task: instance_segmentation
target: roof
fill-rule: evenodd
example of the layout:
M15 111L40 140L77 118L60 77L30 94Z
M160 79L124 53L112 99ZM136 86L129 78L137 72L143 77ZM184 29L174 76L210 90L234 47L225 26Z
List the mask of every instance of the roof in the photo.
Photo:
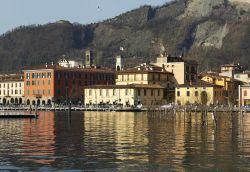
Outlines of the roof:
M132 73L160 73L169 74L173 75L173 73L166 71L166 69L162 67L157 66L152 64L144 64L146 63L139 65L141 66L132 67L134 68L129 68L125 70L120 71L116 71L117 74Z
M232 63L233 64L224 64L220 66L222 67L235 67L240 65L236 64Z
M119 89L124 88L145 88L158 89L162 89L166 88L160 85L154 84L149 85L145 84L131 84L127 85L95 85L83 87L86 89L110 89L121 88Z
M2 74L4 75L0 75L0 82L4 82L15 81L23 81L23 74Z
M242 82L242 81L226 76L220 75L219 73L215 72L210 72L208 73L201 73L199 74L201 78L202 77L209 77L218 79L225 78L223 79L228 79L232 82Z
M198 81L193 83L183 84L176 87L224 87L222 86L221 86L213 84L200 80Z
M69 68L57 65L43 65L41 66L37 66L24 68L23 70L24 72L27 71L32 71L43 70L47 70L64 71L74 71L91 72L95 72L110 73L114 73L114 71L110 68Z

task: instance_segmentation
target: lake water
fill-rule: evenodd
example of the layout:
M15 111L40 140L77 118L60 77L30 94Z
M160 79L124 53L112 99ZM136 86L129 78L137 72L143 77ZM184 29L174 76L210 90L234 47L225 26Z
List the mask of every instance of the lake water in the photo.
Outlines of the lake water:
M22 119L10 119L6 120L0 119L0 170L7 171L119 171L246 171L250 170L250 114L246 114L242 122L234 115L232 124L230 114L220 114L217 128L209 117L208 126L202 126L200 120L200 114L192 115L192 124L186 119L184 123L183 114L177 114L175 118L171 114L163 117L148 115L144 113L106 112L73 112L70 120L67 113L57 112L40 112L38 120Z

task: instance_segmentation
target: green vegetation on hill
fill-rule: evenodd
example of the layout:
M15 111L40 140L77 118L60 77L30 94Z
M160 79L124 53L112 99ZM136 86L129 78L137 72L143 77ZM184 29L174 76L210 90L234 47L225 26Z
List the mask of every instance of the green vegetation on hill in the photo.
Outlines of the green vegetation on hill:
M177 0L160 7L156 7L144 6L111 19L99 23L86 25L74 24L62 20L58 22L44 25L23 26L0 36L0 71L7 71L20 70L22 67L43 64L47 62L56 61L64 54L72 58L84 58L84 49L91 48L94 52L95 57L95 62L99 65L111 66L114 62L114 56L120 53L120 47L124 47L123 55L127 66L135 65L143 62L154 61L156 57L163 48L171 54L180 55L184 50L187 58L196 60L200 63L201 69L214 69L219 65L224 63L239 62L250 68L249 58L250 50L250 11L237 7L223 0L219 1L207 0Z

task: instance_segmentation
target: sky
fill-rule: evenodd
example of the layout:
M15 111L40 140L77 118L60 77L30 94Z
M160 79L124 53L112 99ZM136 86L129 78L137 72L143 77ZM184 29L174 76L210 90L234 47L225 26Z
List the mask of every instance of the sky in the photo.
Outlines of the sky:
M137 8L144 5L149 5L156 6L163 5L170 0L0 0L0 34L4 33L22 25L40 24L44 24L61 20L67 20L72 23L76 22L82 24L86 24L101 21L105 19L111 18L116 16L127 11Z

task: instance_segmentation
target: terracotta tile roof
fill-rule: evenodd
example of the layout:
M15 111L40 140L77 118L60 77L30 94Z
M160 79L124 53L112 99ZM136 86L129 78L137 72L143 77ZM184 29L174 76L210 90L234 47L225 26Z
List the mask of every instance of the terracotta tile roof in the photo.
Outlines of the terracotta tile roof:
M159 73L172 74L173 76L173 73L166 71L165 68L160 67L152 64L142 64L142 65L131 68L129 68L125 70L120 71L116 71L117 74L135 73Z
M176 87L224 87L222 86L221 86L213 84L200 80L198 81L193 83L183 84Z
M23 74L2 74L4 75L0 75L0 82L4 82L15 81L23 81Z
M95 85L83 87L86 89L92 89L90 88L97 89L108 89L123 88L147 88L162 89L166 88L160 85L154 84L149 85L145 84L131 84L127 85Z
M43 70L47 70L64 71L78 71L91 72L95 72L110 73L114 73L114 71L110 68L70 68L64 67L57 65L44 65L40 66L37 66L24 68L23 71L30 71Z

